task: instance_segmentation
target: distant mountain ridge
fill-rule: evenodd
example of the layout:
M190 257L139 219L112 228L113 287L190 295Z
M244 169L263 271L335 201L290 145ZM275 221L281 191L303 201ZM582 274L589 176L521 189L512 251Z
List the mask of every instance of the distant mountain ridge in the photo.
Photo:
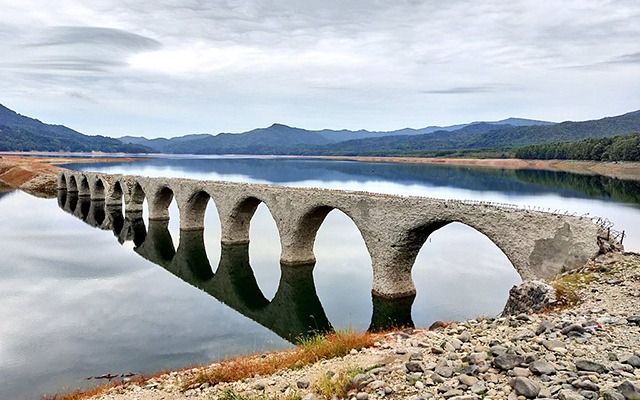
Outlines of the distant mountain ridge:
M527 126L547 126L555 124L551 122L512 118L500 121L478 122L442 127L431 126L419 129L406 128L394 131L373 131L361 130L357 131L345 130L307 130L276 123L266 128L260 128L239 134L223 133L216 135L203 134L189 135L167 139L147 139L143 137L126 136L120 138L123 142L146 146L163 153L192 154L294 154L298 151L308 152L320 146L336 145L348 141L374 139L383 139L399 136L417 136L437 132L482 132L510 127Z
M0 151L55 151L78 152L89 152L93 151L134 153L153 152L150 148L144 146L125 143L117 139L103 136L88 136L61 125L46 124L38 120L21 115L0 104Z
M223 133L215 135L203 133L171 138L147 139L143 137L127 136L118 139L102 136L88 136L61 125L52 125L18 114L0 104L0 151L61 151L80 152L99 151L106 152L200 154L313 155L378 155L439 156L449 154L454 151L466 151L513 148L519 146L606 137L640 131L640 111L590 121L557 123L516 118L510 118L498 121L482 121L444 127L408 128L387 132L359 130L307 130L276 123L266 128L259 128L239 134Z

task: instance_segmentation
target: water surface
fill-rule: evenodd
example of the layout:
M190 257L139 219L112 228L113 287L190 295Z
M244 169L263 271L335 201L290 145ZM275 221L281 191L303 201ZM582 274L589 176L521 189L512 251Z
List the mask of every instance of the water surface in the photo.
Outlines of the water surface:
M0 194L0 381L0 398L32 398L94 383L83 378L109 373L147 372L212 361L222 357L291 346L289 342L260 323L226 305L194 281L141 257L134 242L120 240L112 232L94 228L78 217L62 210L55 199L39 199L20 192ZM395 194L490 201L608 218L617 223L615 229L626 230L625 248L640 252L639 182L550 172L486 170L457 167L260 158L215 157L211 158L169 158L136 163L75 165L71 168L105 172L370 191ZM437 319L448 320L498 314L504 304L509 288L521 280L504 255L484 236L464 225L454 223L432 234L421 251L412 272L417 291L410 318L421 327ZM317 264L296 280L316 290L305 307L337 328L367 329L371 323L372 309L370 259L358 230L347 216L334 209L320 228L315 247ZM220 229L215 207L208 206L202 240L212 274L232 261L255 279L250 298L263 303L278 297L279 283L292 275L279 264L280 247L276 226L266 207L261 204L251 222L251 243L247 249L235 249L233 255L220 247ZM175 201L169 209L173 217L165 227L150 226L146 212L140 216L144 231L171 242L177 252L181 240ZM78 206L88 212L90 203ZM190 271L192 278L200 272Z

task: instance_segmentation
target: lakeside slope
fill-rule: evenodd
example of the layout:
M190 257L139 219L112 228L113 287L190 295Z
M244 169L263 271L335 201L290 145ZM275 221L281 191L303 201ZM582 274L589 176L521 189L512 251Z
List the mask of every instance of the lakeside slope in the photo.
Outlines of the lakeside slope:
M576 295L577 305L557 308L541 314L526 314L497 318L482 318L444 324L432 329L406 329L382 335L372 347L352 351L344 357L322 360L305 367L280 371L272 375L256 376L236 382L210 383L206 379L215 377L217 364L168 373L142 381L131 382L105 390L90 399L103 400L253 399L294 399L315 400L327 398L384 399L420 399L441 398L457 400L546 398L571 399L640 399L640 255L628 253L603 255L580 270L558 277L553 284L566 290L561 296ZM255 356L268 361L273 354ZM227 363L236 363L240 369L244 363L233 360Z

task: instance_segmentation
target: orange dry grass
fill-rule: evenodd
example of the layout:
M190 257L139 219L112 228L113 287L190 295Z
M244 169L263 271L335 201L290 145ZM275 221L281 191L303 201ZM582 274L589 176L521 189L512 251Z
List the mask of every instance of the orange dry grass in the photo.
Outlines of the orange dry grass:
M109 383L85 390L81 390L79 389L71 393L65 394L46 395L42 397L42 400L79 400L86 399L95 395L101 394L105 392L109 389L113 387L117 386L117 383Z
M196 376L186 382L184 389L194 388L206 383L213 385L222 382L232 382L252 377L256 375L269 375L281 370L300 368L320 360L345 356L353 349L358 350L372 345L380 335L369 333L357 333L349 331L315 336L309 339L303 339L296 349L263 355L248 356L222 362L202 371Z
M372 346L381 334L363 333L356 333L352 331L336 332L325 335L317 335L311 338L301 340L297 348L288 350L265 354L240 357L223 361L210 367L204 367L196 374L186 378L186 382L183 386L184 390L197 387L204 383L215 384L223 382L233 382L259 375L269 375L285 369L301 368L320 360L345 356L353 349L359 350L363 348ZM124 383L114 382L83 391L78 390L68 394L59 394L43 397L43 400L81 400L105 393L110 389ZM156 374L152 376L143 376L135 378L130 382L140 384L157 377L162 374Z

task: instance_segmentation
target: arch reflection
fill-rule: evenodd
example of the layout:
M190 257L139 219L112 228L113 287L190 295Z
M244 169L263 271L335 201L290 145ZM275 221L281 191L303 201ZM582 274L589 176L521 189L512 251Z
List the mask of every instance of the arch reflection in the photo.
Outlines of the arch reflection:
M286 340L293 342L298 338L321 332L330 332L333 328L325 313L317 294L313 276L314 263L293 266L284 264L280 265L281 276L276 293L271 301L266 298L259 287L249 259L249 243L222 244L220 261L214 274L206 252L203 229L181 231L179 244L176 248L168 228L170 220L150 220L147 228L141 211L123 213L122 205L106 205L104 201L89 200L72 192L60 190L58 194L59 207L90 225L105 230L111 230L119 242L133 241L136 254L165 269L185 282L205 292L245 316L264 326ZM411 309L414 298L386 299L374 296L372 319L369 330L381 330L399 326L412 328Z

